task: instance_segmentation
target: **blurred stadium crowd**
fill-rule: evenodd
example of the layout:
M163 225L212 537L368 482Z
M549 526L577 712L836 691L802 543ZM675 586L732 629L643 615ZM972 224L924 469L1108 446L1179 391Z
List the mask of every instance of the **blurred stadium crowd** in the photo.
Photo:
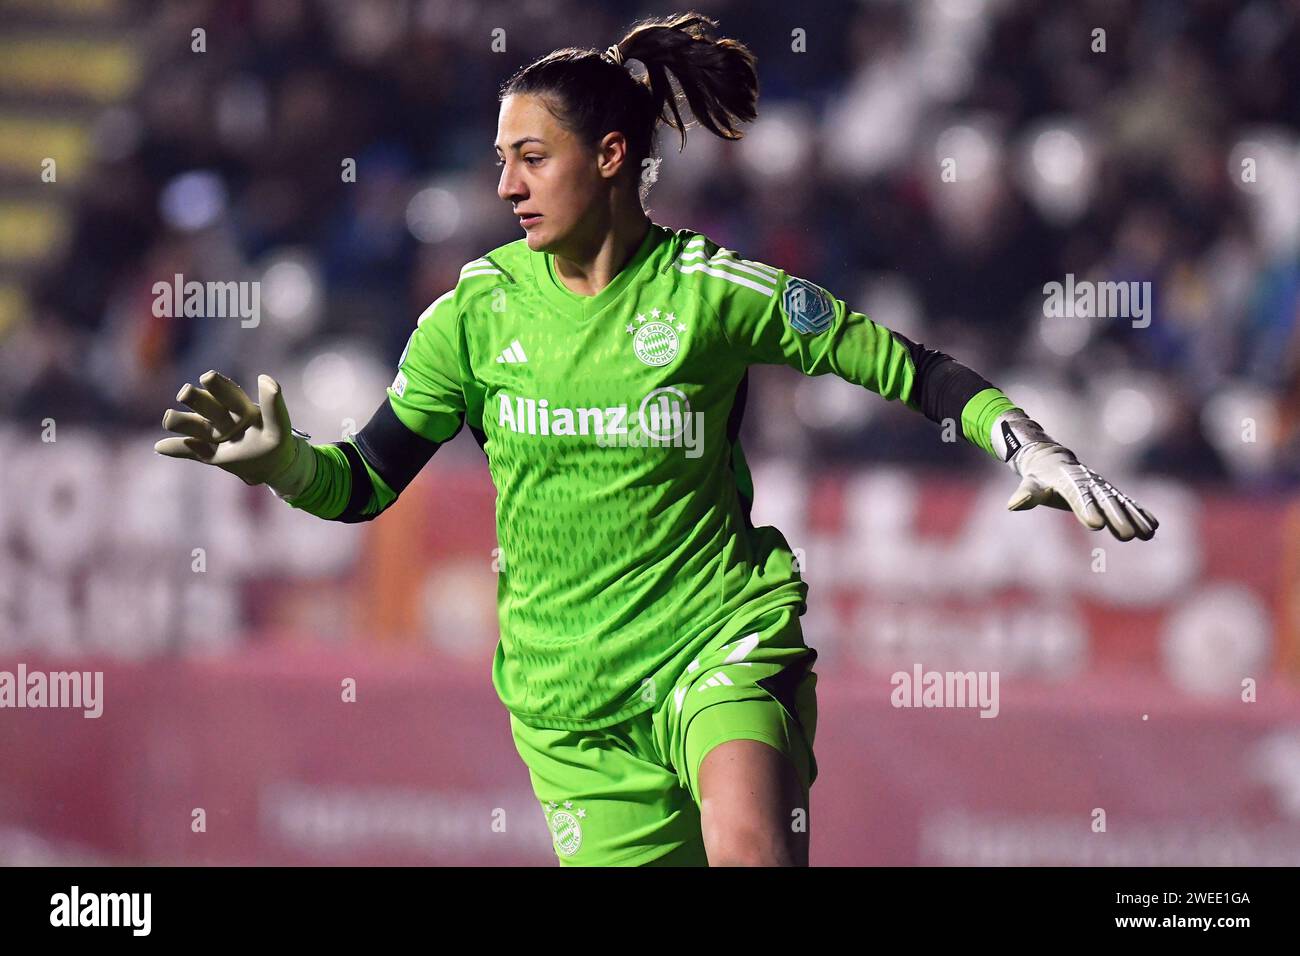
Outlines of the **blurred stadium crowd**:
M915 2L711 3L699 8L757 52L761 85L758 121L737 144L693 128L684 153L671 130L660 134L664 164L648 210L655 222L699 230L741 253L820 283L853 308L978 370L1099 467L1256 488L1300 486L1300 3L1279 0L1040 3L1015 0L919 0ZM378 403L416 315L455 281L462 264L522 233L495 191L496 89L515 69L557 46L608 46L639 16L674 12L674 5L553 3L537 6L434 0L405 2L0 0L6 25L0 50L0 406L5 417L153 428L181 384L217 367L248 383L263 370L283 379L297 421L334 422L340 414L367 416ZM982 453L942 443L935 425L843 382L761 369L745 428L758 453L812 455L829 462L904 461L933 468L967 469ZM234 320L155 317L152 286L177 274L201 281L260 280L263 326L254 332ZM1151 321L1048 317L1043 285L1067 278L1152 283ZM57 180L39 181L45 158L57 160Z

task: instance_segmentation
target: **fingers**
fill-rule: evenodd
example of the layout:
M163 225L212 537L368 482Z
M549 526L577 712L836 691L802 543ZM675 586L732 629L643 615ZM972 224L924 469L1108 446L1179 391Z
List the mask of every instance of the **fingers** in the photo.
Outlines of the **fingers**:
M219 440L211 422L201 415L191 412L182 412L171 409L166 409L161 423L164 429L208 443L215 443Z
M218 432L233 425L236 420L226 408L210 392L205 389L186 383L177 394L176 400L188 406L196 413L207 419Z
M235 382L215 370L210 370L198 378L204 388L185 383L175 399L187 405L194 411L165 410L162 427L179 435L155 442L155 452L168 457L191 459L216 465L221 443L238 438L249 426L263 423L261 410ZM279 385L269 375L258 378L261 398L274 410L272 429L287 434L290 428ZM247 480L233 464L242 448L236 450L235 457L221 466Z
M1149 540L1154 536L1155 527L1147 517L1143 509L1130 499L1121 494L1119 498L1120 503L1125 507L1136 531L1136 536L1141 540Z
M1118 540L1123 541L1131 540L1136 535L1136 530L1126 510L1118 500L1118 491L1105 482L1097 481L1092 484L1097 490L1101 505L1106 518L1106 522L1111 532Z
M1116 490L1118 503L1125 508L1128 515L1133 524L1137 537L1142 540L1151 540L1159 524L1152 514L1123 493Z
M1092 472L1094 486L1098 491L1110 531L1119 541L1128 541L1135 537L1141 540L1151 540L1158 524L1151 513L1142 508L1107 481Z
M200 376L200 382L210 393L230 414L234 420L232 425L221 429L217 434L216 441L225 441L235 436L247 426L256 422L260 416L260 410L237 383L213 369Z
M1152 513L1125 496L1121 495L1131 512L1135 511L1139 515L1147 522L1153 534L1155 530L1159 527L1159 523Z
M1018 511L1028 510L1041 504L1049 504L1052 493L1051 488L1041 483L1031 476L1026 476L1006 504L1007 510Z
M1091 482L1081 482L1067 478L1059 483L1056 489L1082 524L1091 530L1099 530L1107 525L1107 519L1096 499L1096 492L1100 490Z
M216 445L191 438L173 437L160 440L155 445L155 451L159 454L170 457L195 460L207 463L216 453Z
M282 437L291 431L291 424L280 386L270 375L262 374L258 378L260 407L263 411L262 426L269 441L278 445Z
M1038 487L1031 478L1024 478L1006 504L1006 509L1014 511L1027 510L1035 506L1034 495L1035 491Z

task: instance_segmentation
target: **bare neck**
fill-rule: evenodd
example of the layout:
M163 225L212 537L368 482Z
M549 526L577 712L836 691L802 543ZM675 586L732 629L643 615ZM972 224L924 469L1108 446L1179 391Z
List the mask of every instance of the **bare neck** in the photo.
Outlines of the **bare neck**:
M610 284L639 248L651 226L649 218L642 215L615 222L614 227L595 237L590 245L568 256L557 253L554 258L556 274L568 289L579 295L594 296Z

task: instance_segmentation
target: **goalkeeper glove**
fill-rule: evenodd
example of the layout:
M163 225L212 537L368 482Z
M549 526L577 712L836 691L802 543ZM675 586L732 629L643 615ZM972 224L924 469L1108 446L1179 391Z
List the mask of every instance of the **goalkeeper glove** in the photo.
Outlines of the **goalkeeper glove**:
M1072 510L1080 522L1093 531L1107 527L1120 542L1133 539L1150 540L1159 524L1153 515L1092 470L1080 463L1072 451L1056 442L1019 408L1001 414L994 424L991 437L994 450L1022 480L1006 505L1010 511L1027 510L1041 504L1064 510Z
M176 398L191 408L193 412L165 411L162 426L185 437L164 438L155 444L155 452L166 456L191 459L222 468L250 485L267 484L282 499L302 493L315 475L315 457L306 435L292 428L279 384L267 374L258 376L260 406L254 403L237 383L212 369L200 377L201 388L185 383Z

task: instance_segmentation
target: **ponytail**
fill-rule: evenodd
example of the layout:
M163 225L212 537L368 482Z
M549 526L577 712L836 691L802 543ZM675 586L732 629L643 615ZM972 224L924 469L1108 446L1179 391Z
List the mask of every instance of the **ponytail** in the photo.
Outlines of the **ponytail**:
M758 86L755 55L739 40L710 38L707 30L718 27L716 21L695 12L638 21L623 38L602 52L591 49L567 48L553 52L520 70L502 86L499 99L512 95L533 95L542 98L563 126L592 145L612 130L622 132L629 143L629 166L636 171L656 152L656 134L659 123L679 131L683 150L689 123L683 120L679 106L683 99L698 123L722 139L735 140L744 137L737 124L755 120ZM635 59L645 66L645 77L634 77L624 64ZM640 177L643 204L654 177ZM670 83L670 72L680 92Z

